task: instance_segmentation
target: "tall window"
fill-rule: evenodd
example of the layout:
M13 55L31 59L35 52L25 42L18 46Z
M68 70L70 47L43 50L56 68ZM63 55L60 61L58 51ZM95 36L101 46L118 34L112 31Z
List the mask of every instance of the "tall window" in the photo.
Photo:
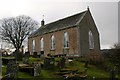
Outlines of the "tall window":
M32 40L32 50L34 53L35 49L35 40Z
M43 38L41 38L40 43L40 50L43 51L44 51L44 42Z
M55 50L55 38L53 34L51 37L51 50Z
M89 34L89 49L94 49L94 38L92 33L90 29Z
M64 35L64 48L68 48L69 46L69 37L67 32L65 32Z

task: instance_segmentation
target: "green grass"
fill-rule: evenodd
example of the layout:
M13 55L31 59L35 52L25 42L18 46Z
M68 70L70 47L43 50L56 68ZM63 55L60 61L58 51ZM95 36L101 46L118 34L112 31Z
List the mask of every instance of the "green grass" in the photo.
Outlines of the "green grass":
M89 77L91 77L95 76L97 78L109 78L109 72L108 72L101 70L94 66L90 65L88 69L88 73L87 71Z
M25 72L19 72L18 75L19 78L35 78L29 74Z
M43 61L39 58L35 58L31 57L29 59L29 63L32 64L34 62L39 62Z
M3 77L6 73L6 65L2 65L2 75Z
M92 65L88 65L88 69L87 73L88 77L92 77L95 76L97 78L108 78L109 76L108 72L102 70ZM80 72L84 71L85 67L84 69L84 62L76 61L73 62L67 65L69 66L66 67L73 68L77 68Z
M36 77L34 77L29 73L23 72L19 72L18 75L19 78L31 78L32 79L33 78L62 78L57 76L57 77L56 76L56 75L53 74L59 70L58 67L54 67L56 68L49 70L51 69L47 70L43 69L42 68L40 76ZM93 76L97 78L109 78L110 73L109 75L110 72L107 72L99 68L94 65L88 65L88 71L87 72L88 78L92 78ZM66 64L66 67L69 68L78 69L79 72L83 72L84 70L84 64L86 63L79 61L81 60L74 60L73 62ZM41 59L37 58L30 58L30 61L31 63L37 61L41 61ZM4 77L6 70L6 66L5 66L3 67L2 68L2 73ZM118 75L115 76L120 79L120 74ZM59 58L57 58L56 61L59 61ZM20 63L22 63L21 60Z

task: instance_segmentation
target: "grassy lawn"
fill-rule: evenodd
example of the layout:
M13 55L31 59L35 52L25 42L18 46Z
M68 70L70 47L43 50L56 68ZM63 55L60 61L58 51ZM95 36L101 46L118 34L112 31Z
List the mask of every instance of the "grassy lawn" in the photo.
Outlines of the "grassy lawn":
M109 73L105 71L101 70L95 66L91 65L88 65L88 69L87 74L89 78L90 76L90 78L94 76L97 78L109 78ZM77 68L80 72L84 71L84 62L76 61L72 62L72 63L68 65L68 67L73 68Z
M43 69L42 68L40 76L36 77L33 77L30 73L24 72L19 72L18 75L19 78L32 78L30 79L35 78L62 78L59 76L54 75L54 73L58 71L58 69L56 66L55 69L53 69L49 70L51 69L47 70ZM96 67L97 66L92 65L88 65L88 68L87 72L88 78L93 78L91 77L100 78L109 78L109 72L107 72ZM86 63L77 60L73 60L73 62L66 64L66 66L67 68L78 69L79 72L83 72L84 70L84 64ZM40 61L40 62L42 61L38 58L30 58L30 63L31 63L35 61ZM2 68L2 75L4 76L6 71L6 67L5 64ZM120 79L120 74L116 76L116 77ZM21 60L20 63L22 63ZM58 60L60 59L55 59Z

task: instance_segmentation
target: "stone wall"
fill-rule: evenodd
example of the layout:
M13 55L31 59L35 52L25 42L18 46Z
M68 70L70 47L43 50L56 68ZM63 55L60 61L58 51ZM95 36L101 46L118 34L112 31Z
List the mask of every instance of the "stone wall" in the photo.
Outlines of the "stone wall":
M68 50L69 48L69 53L67 54L78 54L78 50L77 39L77 27L72 27L72 28L61 30L54 32L50 32L52 33L45 34L41 36L38 36L33 38L29 38L28 42L29 46L28 44L28 49L31 53L32 51L32 40L35 39L35 51L39 53L40 53L40 39L43 38L44 40L44 50L45 56L49 53L54 52L56 54L63 54L64 50L63 44L64 42L63 43L64 39L63 40L64 36L64 33L67 32L69 36L69 46ZM51 51L50 45L52 44L50 43L51 37L52 35L56 36L55 37L55 50L53 51Z

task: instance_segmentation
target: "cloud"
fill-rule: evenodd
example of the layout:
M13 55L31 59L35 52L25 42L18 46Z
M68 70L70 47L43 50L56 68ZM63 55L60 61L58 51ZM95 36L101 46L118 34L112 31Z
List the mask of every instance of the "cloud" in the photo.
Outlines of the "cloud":
M100 0L96 0L96 2L92 1L84 1L83 3L83 0L79 1L75 0L76 1L71 0L69 1L61 0L57 1L51 0L53 1L44 0L40 1L42 0L1 0L0 7L0 19L6 17L8 17L20 15L27 15L31 17L39 22L42 20L42 15L46 15L45 16L44 18L46 23L49 23L62 18L73 15L77 13L79 13L87 9L87 6L91 7L90 8L90 10L94 19L98 29L100 33L100 37L102 46L105 45L109 46L117 42L118 38L118 8L117 1L119 0L114 0L117 2L109 2L106 0L106 2L101 2Z

